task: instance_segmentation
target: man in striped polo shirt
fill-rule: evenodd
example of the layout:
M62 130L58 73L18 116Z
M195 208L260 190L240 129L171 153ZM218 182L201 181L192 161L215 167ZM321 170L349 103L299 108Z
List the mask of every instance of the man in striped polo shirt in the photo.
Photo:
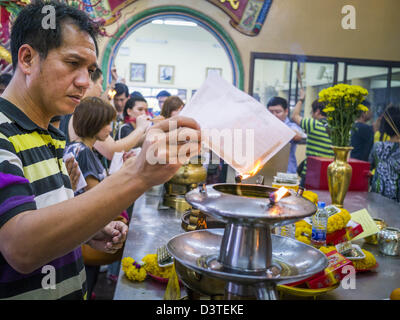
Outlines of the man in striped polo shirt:
M11 34L11 44L14 73L13 78L0 99L0 299L84 299L86 291L86 277L80 247L85 242L97 249L112 253L122 247L127 231L121 225L111 221L148 189L169 180L179 168L185 159L177 158L185 147L200 149L199 139L195 138L186 144L170 149L169 144L178 142L167 140L152 142L146 139L139 157L126 160L122 169L106 179L88 192L73 198L70 181L62 158L65 142L61 132L49 125L52 116L72 113L89 87L89 76L97 67L96 29L85 13L61 3L36 1L22 10L14 23ZM175 152L169 155L176 164L149 163L146 159L148 150L157 150L159 154L168 154L169 149ZM177 116L175 128L183 127L194 136L199 136L199 127L194 120ZM55 13L55 28L42 28L42 19L48 14L45 5L51 5ZM152 127L150 131L161 130L168 133L169 121L164 121Z
M326 114L322 111L325 107L324 103L319 102L318 99L312 103L311 118L304 118L300 115L305 96L303 88L300 91L300 98L296 104L291 119L301 127L307 135L306 146L306 159L301 174L300 173L301 179L300 185L304 187L307 168L307 157L310 156L333 158L334 154L331 148L332 142L327 130L327 123Z

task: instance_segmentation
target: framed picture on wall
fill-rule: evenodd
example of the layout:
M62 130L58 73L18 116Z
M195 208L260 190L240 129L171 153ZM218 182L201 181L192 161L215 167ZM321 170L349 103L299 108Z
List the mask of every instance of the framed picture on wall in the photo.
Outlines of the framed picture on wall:
M140 63L130 63L130 81L135 82L145 82L146 80L146 64Z
M174 82L174 68L176 67L169 65L159 65L159 83L168 84L173 84Z
M206 79L210 74L214 73L219 74L217 75L222 76L222 68L217 68L207 67L206 70Z

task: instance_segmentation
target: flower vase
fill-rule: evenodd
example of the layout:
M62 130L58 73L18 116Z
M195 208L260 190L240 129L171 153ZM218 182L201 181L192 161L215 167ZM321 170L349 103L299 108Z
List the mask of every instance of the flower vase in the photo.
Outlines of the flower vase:
M340 208L343 208L343 204L350 182L352 174L352 168L347 161L349 153L354 147L342 147L332 146L334 153L334 161L329 165L327 170L328 182L329 191L331 196L332 204Z

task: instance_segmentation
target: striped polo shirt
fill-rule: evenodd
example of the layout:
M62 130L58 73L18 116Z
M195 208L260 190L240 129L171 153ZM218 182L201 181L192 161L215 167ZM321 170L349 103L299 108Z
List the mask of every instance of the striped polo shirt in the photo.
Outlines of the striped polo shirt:
M19 109L15 105L0 97L0 228L12 218L22 212L46 207L74 197L67 171L62 159L65 145L65 139L62 132L50 125L47 131L41 128L33 122ZM21 274L11 267L0 252L0 299L86 299L86 276L80 246L71 252L50 262L29 274Z
M331 147L332 145L331 139L326 129L327 123L326 119L317 120L312 118L303 118L301 121L300 126L305 132L307 134L306 147L306 158L309 156L325 157L330 158L334 158L334 153ZM304 176L306 175L307 165L307 159L304 165L303 170L301 175Z

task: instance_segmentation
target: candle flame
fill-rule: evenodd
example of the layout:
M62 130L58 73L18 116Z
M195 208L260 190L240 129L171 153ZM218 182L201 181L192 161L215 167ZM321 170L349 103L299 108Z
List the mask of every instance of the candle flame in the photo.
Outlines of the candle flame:
M250 176L254 176L261 168L261 161L259 160L256 164L254 168L249 172Z
M280 201L283 196L288 192L288 189L284 187L282 187L278 189L274 194L275 200L274 198L275 202L276 202Z
M262 167L261 166L261 160L258 160L256 164L255 165L255 166L251 171L247 173L241 174L242 178L242 180L248 179L249 178L253 176L259 172Z
M207 229L207 225L206 220L205 218L199 218L197 222L198 229Z
M115 91L117 90L109 90L108 93L108 97L111 99L113 99L117 92Z

